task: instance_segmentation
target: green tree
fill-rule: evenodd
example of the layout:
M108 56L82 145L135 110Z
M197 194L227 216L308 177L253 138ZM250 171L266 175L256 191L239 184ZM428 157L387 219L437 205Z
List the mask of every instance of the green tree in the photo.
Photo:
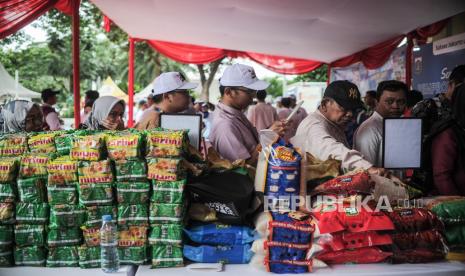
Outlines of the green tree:
M270 83L269 87L266 90L268 95L271 95L273 98L284 95L283 94L283 81L281 77L276 76L271 78L266 78L264 79Z
M73 97L71 97L73 78L72 72L71 29L71 17L52 9L34 23L36 27L43 29L47 35L47 41L43 43L32 43L32 39L21 31L0 41L0 60L10 74L14 75L15 70L19 71L21 83L27 88L37 91L50 87L64 91L59 97L59 106L72 116ZM97 8L88 1L82 1L80 8L80 73L81 93L92 88L92 83L99 79L104 79L108 76L112 77L122 90L127 91L128 55L128 35L116 26L112 25L111 32L106 33L101 26L103 16ZM135 92L139 91L146 86L163 71L180 71L184 73L196 70L192 67L172 61L156 51L144 42L137 42L135 54Z

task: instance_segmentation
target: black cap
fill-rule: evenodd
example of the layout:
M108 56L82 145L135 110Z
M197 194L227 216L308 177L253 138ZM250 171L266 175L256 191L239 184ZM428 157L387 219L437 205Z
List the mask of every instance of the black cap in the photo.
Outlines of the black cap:
M49 88L42 90L41 95L41 97L44 102L48 100L51 97L60 93L61 92L57 90L53 90Z
M349 81L344 80L342 81L335 81L329 84L325 90L324 97L331 98L337 102L340 106L347 110L355 110L361 108L363 108L363 104L361 100L361 95L356 85Z

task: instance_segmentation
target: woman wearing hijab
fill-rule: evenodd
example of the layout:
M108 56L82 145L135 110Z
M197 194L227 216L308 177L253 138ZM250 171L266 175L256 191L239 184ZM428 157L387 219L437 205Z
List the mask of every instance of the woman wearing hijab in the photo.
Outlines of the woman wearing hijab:
M465 107L465 85L463 84L455 89L452 98L452 118L437 124L433 127L431 151L432 169L434 181L434 185L439 194L444 195L458 195L465 196Z
M92 110L87 119L80 127L84 129L95 130L123 130L124 128L123 116L125 111L125 102L122 100L112 96L104 96L99 98L95 101L93 105Z
M4 105L1 111L1 115L3 122L2 132L19 132L23 131L28 132L32 132L41 131L43 128L44 120L43 115L41 109L39 105L30 101L22 100L13 100Z

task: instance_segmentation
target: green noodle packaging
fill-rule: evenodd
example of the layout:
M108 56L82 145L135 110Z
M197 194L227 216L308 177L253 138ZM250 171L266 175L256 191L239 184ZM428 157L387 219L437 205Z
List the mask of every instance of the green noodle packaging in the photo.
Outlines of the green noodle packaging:
M136 182L145 181L147 178L147 167L144 160L117 160L115 162L116 180L119 182Z
M78 246L62 246L60 247L53 247L48 249L48 255L46 263L46 267L76 267L79 265L79 261Z
M80 184L78 189L79 193L79 203L85 206L104 205L112 205L113 201L113 193L112 184L97 183L99 184Z
M130 205L120 204L118 207L118 225L121 226L127 225L128 226L148 226L148 206L145 204L134 205Z
M149 236L149 242L151 245L162 244L182 244L182 238L183 226L180 224L151 224L151 230Z
M175 181L157 181L153 180L153 193L151 199L152 202L161 203L166 203L181 204L183 201L183 193L186 181L185 180Z
M126 265L143 265L147 260L147 249L144 245L140 247L119 247L118 250L119 259L121 264Z
M17 183L19 195L20 202L35 203L42 203L47 202L47 196L46 187L47 181L45 177L35 177L31 178L23 179L18 179Z
M0 184L0 202L4 202L11 203L15 202L16 198L16 193L13 184L7 183L3 184Z
M84 269L93 268L100 268L101 265L100 260L101 256L100 255L100 247L88 247L84 245L78 248L79 260L79 267Z
M16 219L17 223L22 224L45 224L48 222L49 214L49 205L46 203L38 203L36 204L32 203L28 203L18 202L16 205Z
M142 204L148 202L150 189L150 184L146 182L135 182L131 183L116 183L117 191L117 197L118 203L123 204Z
M48 201L50 205L56 205L65 204L74 205L78 203L77 183L71 184L70 182L70 184L62 186L50 186L50 185L47 187Z
M29 247L16 247L14 253L14 255L15 265L20 266L44 266L46 261L46 251L44 247L38 246L31 246Z
M58 228L75 227L80 227L85 222L86 216L86 211L84 207L76 205L55 205L50 208L50 223L48 227L58 229Z
M70 153L72 146L72 136L73 136L72 132L64 131L60 131L55 137L55 141L56 151L58 155L63 156L68 156Z
M161 245L152 245L152 264L151 268L161 268L178 267L183 266L183 256L182 247L177 245L165 245L159 244Z
M0 250L1 252L2 248L9 248L13 245L14 237L14 226L12 225L0 225Z
M0 246L0 267L9 267L14 265L14 261L13 248L1 248Z
M82 237L80 228L74 227L70 228L67 228L49 229L47 235L47 244L49 248L52 247L56 247L76 245L80 245L82 240Z
M105 215L111 215L113 223L116 223L117 219L117 210L116 206L108 205L110 206L87 206L86 209L87 217L85 222L84 225L85 226L89 228L96 227L101 227L102 223L102 216Z
M15 233L15 240L16 246L20 247L29 246L45 246L45 225L28 225L24 224L22 225L16 225L14 233Z
M149 218L150 224L171 223L181 223L183 219L183 210L184 206L181 204L177 204L155 203L150 203L150 209Z

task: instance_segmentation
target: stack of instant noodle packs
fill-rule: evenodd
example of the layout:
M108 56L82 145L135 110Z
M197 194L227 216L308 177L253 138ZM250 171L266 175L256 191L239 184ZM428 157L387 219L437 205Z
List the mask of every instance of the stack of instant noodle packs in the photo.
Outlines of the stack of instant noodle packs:
M102 215L111 215L118 228L118 250L121 263L138 265L146 263L151 259L153 268L183 266L181 233L183 225L185 173L181 164L182 156L188 144L186 131L155 130L140 132L131 130L115 132L109 131L64 131L28 134L21 133L1 135L0 144L0 266L24 265L28 266L69 267L93 268L100 267L100 230Z

